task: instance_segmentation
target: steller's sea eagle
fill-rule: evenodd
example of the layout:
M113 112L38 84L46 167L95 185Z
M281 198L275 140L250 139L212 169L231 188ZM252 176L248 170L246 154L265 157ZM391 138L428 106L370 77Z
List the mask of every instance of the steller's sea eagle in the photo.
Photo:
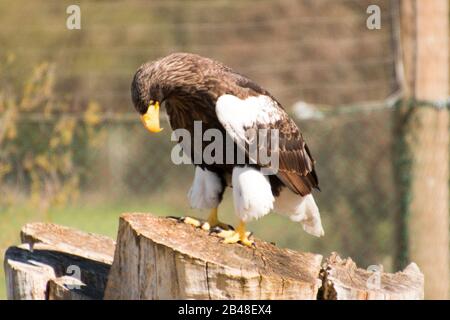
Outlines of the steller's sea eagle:
M313 189L318 189L318 179L314 166L315 162L307 145L294 121L290 118L281 105L270 93L251 80L219 62L195 54L183 53L174 53L155 61L143 64L136 72L131 85L132 101L145 127L152 132L162 131L159 124L159 107L165 108L172 130L183 129L191 133L190 141L179 141L185 151L186 145L194 146L194 121L201 121L203 133L209 129L215 129L231 139L234 148L240 149L249 141L248 129L263 130L277 130L278 143L275 151L278 155L278 169L276 173L267 175L262 172L265 167L258 157L249 157L248 149L244 149L246 163L193 161L196 166L194 180L188 195L192 208L212 210L209 217L204 221L188 217L180 219L185 222L207 230L215 231L227 243L240 243L250 247L255 243L249 239L250 233L246 231L246 222L262 217L272 211L288 216L294 221L301 223L305 231L316 236L324 235L318 208L311 193ZM235 229L218 221L217 210L227 185L232 187L235 211L240 221ZM195 148L189 148L190 152L189 156L194 159ZM202 150L208 145L209 141L201 141ZM231 152L225 148L224 153Z

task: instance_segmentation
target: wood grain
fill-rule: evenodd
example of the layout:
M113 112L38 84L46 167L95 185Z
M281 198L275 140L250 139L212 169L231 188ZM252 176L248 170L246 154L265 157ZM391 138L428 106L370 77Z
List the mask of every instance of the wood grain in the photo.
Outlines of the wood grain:
M160 218L143 214L126 214L121 217L115 257L105 295L105 299L315 299L320 285L318 278L322 256L316 254L304 253L278 248L270 244L257 240L255 249L236 244L223 244L220 239L204 231L168 218Z

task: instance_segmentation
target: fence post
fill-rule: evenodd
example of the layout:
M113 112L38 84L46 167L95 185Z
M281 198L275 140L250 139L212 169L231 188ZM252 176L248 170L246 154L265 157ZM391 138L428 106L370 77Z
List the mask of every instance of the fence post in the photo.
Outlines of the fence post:
M437 107L448 98L449 69L448 58L448 0L400 0L400 14L401 56L403 65L402 84L404 94L402 103L395 112L394 121L395 146L394 155L395 174L399 196L399 225L402 230L398 230L397 262L404 265L407 255L418 264L425 276L425 297L431 299L447 299L449 290L449 199L449 125L448 106Z

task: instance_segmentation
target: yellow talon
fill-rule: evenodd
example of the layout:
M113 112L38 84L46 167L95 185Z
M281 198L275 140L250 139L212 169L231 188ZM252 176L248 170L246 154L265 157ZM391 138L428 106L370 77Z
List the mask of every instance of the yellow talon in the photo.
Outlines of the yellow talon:
M210 231L208 230L210 230L215 227L219 227L221 229L227 230L231 229L231 226L228 225L219 221L218 216L218 208L213 208L210 213L206 222L202 225L202 229Z
M217 208L213 208L210 213L208 217L207 221L201 219L189 217L176 218L182 222L204 230L209 231L213 228L217 227L218 228L222 231L232 229L232 227L226 224L219 221L218 218L218 210Z
M225 230L218 233L217 232L217 236L224 238L223 242L228 244L235 243L240 243L246 246L250 247L254 246L254 241L250 240L249 238L251 234L251 232L246 231L245 224L242 220L236 229L236 231L232 230Z
M248 247L253 247L255 246L255 242L247 238L243 238L242 240L241 238L239 242L244 245Z
M238 233L236 232L231 232L233 233L229 236L224 238L223 242L228 244L237 243L240 241L240 237Z
M201 225L201 229L206 230L204 231L209 231L211 228L211 224L210 226L209 222L206 222Z
M182 223L183 222L187 224L191 225L195 227L199 227L203 224L198 220L190 217L186 217L182 219Z

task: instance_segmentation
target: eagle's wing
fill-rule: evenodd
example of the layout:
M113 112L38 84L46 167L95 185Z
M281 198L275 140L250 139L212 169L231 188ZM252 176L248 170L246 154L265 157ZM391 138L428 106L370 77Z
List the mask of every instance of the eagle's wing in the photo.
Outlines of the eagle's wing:
M268 94L262 94L250 96L244 99L241 99L231 94L226 94L219 97L216 104L216 113L219 120L227 132L239 147L249 143L251 138L248 134L248 129L253 129L257 130L262 129L278 129L279 139L279 168L276 176L292 191L303 196L309 194L313 188L318 188L318 179L314 169L314 161L306 144L297 126L275 99ZM258 159L251 159L259 165L264 166Z

